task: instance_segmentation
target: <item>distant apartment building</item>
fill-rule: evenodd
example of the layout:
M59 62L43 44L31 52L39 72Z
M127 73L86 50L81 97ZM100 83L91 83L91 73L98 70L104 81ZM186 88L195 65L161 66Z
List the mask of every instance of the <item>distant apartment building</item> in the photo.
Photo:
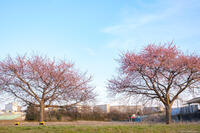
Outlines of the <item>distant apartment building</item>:
M143 107L138 105L139 106L130 106L124 105L110 106L109 104L105 104L103 105L98 105L94 106L93 111L96 111L104 113L116 112L125 113L137 113L142 111Z
M20 105L19 107L17 102L13 102L8 104L7 105L6 103L5 108L6 113L7 111L12 112L20 112L21 108Z
M94 106L93 111L96 111L104 113L109 113L110 111L110 105L109 104L106 104L102 105L98 105Z
M88 105L84 105L78 104L76 105L70 108L72 109L69 110L73 110L76 111L80 113L89 113L93 111L92 107Z
M131 106L123 105L119 105L117 106L110 106L110 111L112 112L116 111L122 113L137 113L142 111L143 107L139 105L137 106Z

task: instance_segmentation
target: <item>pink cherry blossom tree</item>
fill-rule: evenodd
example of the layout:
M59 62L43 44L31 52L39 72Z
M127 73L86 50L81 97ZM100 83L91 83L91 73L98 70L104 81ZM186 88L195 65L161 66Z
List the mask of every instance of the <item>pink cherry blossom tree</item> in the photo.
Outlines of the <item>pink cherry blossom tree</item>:
M166 122L168 125L171 121L171 108L175 100L180 97L182 93L187 93L191 90L199 87L200 83L200 57L196 55L187 55L180 51L173 43L161 45L150 44L143 49L140 53L131 52L127 52L121 55L121 57L119 60L120 66L119 71L119 75L108 81L108 85L107 87L110 92L115 95L120 94L132 96L141 96L149 99L156 99L162 102L165 107L166 111Z
M0 87L4 89L8 93L13 96L28 104L31 104L35 106L40 107L40 121L44 121L44 109L47 107L66 107L71 106L76 104L94 99L95 96L93 92L93 89L90 84L91 80L91 76L89 76L85 73L81 73L75 69L73 64L69 62L63 60L57 61L43 56L35 55L28 57L25 55L23 56L17 56L15 59L9 56L5 59L0 62Z

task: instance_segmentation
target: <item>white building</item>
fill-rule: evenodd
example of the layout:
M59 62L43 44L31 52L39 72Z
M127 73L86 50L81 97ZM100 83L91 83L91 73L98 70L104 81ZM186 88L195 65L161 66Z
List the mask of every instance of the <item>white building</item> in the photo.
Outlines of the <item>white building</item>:
M123 113L134 113L141 112L143 108L142 106L138 105L133 106L129 105L131 106L125 105L118 105L116 106L110 106L110 110L111 112L116 111Z
M5 113L1 110L0 111L0 115L3 114Z
M99 111L105 113L109 113L110 112L110 108L109 104L106 104L102 105L96 105L93 110L95 111Z
M197 112L200 111L200 97L195 97L197 98L194 98L190 100L186 101L185 105L181 107L176 108L172 108L171 113L172 116L182 114L192 114Z
M9 111L14 112L20 111L18 110L19 108L18 103L14 102L10 103L5 105L5 111Z

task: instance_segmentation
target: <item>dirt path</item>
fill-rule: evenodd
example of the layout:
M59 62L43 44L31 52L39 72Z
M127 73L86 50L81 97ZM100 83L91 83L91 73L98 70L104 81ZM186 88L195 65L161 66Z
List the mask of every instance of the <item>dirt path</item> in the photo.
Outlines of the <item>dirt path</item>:
M72 122L46 122L45 125L75 125L73 126L77 125L81 125L96 126L102 126L109 125L107 126L112 125L131 125L134 123L128 122L111 122L95 121L74 121ZM22 121L21 120L20 125L27 126L38 126L39 123L37 122L32 122ZM14 125L15 121L0 121L0 126L7 126Z

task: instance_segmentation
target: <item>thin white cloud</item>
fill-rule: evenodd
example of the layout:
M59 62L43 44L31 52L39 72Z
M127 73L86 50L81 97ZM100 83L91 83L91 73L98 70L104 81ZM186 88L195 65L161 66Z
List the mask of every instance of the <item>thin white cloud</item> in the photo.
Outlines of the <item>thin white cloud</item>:
M85 48L85 50L90 56L94 56L95 54L94 50L90 48Z
M123 48L129 48L132 44L136 43L136 41L132 39L120 40L122 39L115 39L111 41L107 44L108 49L109 48L117 48L121 46L122 44L123 46Z
M126 20L126 22L124 23L111 26L104 28L102 31L106 33L117 35L117 34L121 34L125 32L127 32L131 30L133 30L142 26L149 23L160 20L164 19L169 16L175 14L176 11L177 13L178 7L174 8L169 8L161 12L157 13L151 13L153 14L148 13L144 15L132 16L129 17L131 18L125 18Z
M112 48L127 48L136 44L144 44L152 42L167 41L179 39L183 39L190 36L199 35L199 31L195 28L200 20L200 19L193 17L192 20L190 14L197 14L196 10L197 11L200 7L200 3L196 0L180 0L182 1L176 0L178 1L167 1L167 3L162 1L161 3L157 2L154 6L149 9L143 10L142 12L133 10L135 12L121 19L121 21L116 24L103 28L102 31L108 35L112 35L111 37L112 39L107 43L107 47Z

